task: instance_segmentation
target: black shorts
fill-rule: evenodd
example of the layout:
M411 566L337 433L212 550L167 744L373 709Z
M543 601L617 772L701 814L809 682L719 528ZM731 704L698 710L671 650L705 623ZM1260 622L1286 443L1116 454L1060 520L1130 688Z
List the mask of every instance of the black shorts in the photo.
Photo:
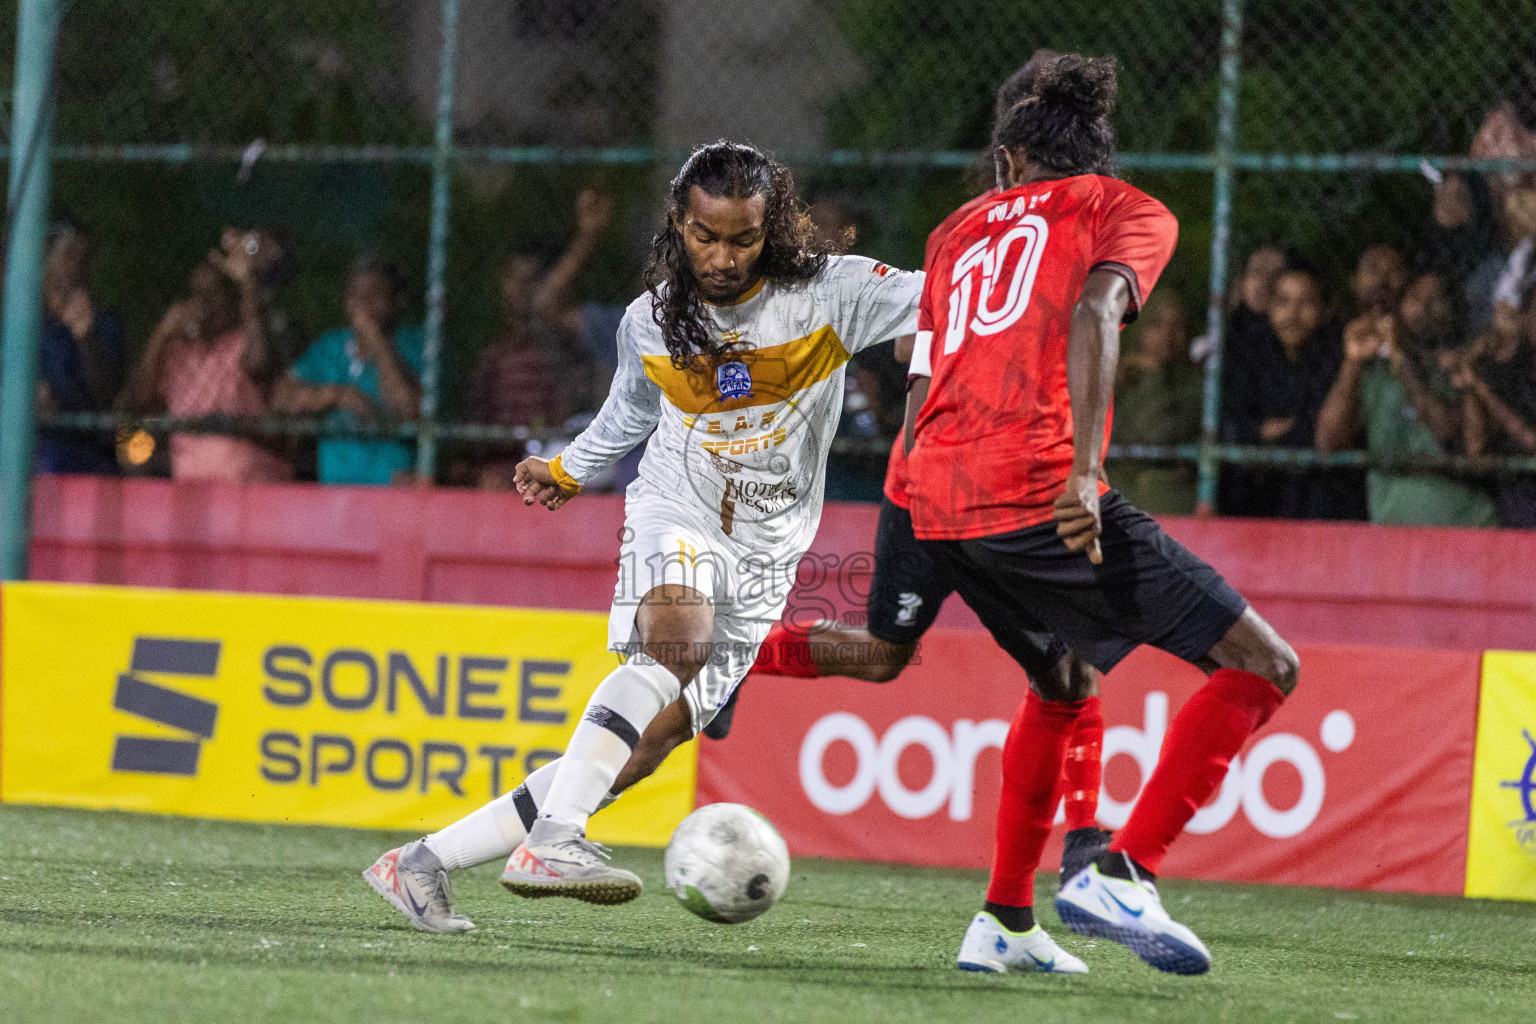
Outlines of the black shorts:
M867 627L872 637L890 644L915 644L931 627L948 595L958 590L965 597L965 588L958 586L950 562L928 544L915 538L910 513L886 498L882 500L876 539L875 566L867 607L868 615ZM996 628L988 625L995 639L1034 679L1049 675L1070 649L1047 630L1029 627L1020 619L1000 621Z
M949 561L934 549L931 543L916 539L909 511L882 497L876 540L875 565L867 607L869 633L877 639L890 644L916 644L932 625L947 597L958 589L964 598L966 591L955 585ZM996 616L992 622L981 616L995 639L1021 666L1031 678L1048 677L1070 650L1065 642L1044 629L1031 629L1021 617ZM728 737L742 682L703 732L704 737L719 740ZM980 617L982 608L966 599Z
M1155 521L1112 490L1101 499L1103 564L1094 566L1084 554L1068 551L1052 521L1009 533L967 540L922 542L946 563L958 590L1003 648L1015 653L1004 640L1022 630L1053 635L1102 673L1110 670L1139 644L1150 644L1192 663L1200 662L1248 608L1247 602L1219 573L1168 536Z
M947 563L914 536L910 512L887 498L882 498L875 542L875 565L867 602L867 628L873 637L887 643L905 645L916 643L933 624L945 600L955 589Z
M715 716L702 730L702 735L711 739L720 740L727 738L730 732L738 697L745 681L743 680L732 692L725 705L719 709Z

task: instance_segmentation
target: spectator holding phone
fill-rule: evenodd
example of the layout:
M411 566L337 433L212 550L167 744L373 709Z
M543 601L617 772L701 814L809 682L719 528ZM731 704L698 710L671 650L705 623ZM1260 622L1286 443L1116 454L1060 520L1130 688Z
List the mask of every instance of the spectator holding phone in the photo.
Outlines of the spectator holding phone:
M1450 303L1443 279L1432 273L1417 277L1403 295L1396 312L1364 312L1345 327L1343 364L1317 416L1316 445L1324 453L1348 449L1363 436L1369 453L1389 464L1406 462L1416 456L1445 456L1461 437L1461 401L1435 350L1453 337ZM1371 522L1394 525L1493 526L1497 518L1493 502L1480 488L1446 473L1389 466L1368 473L1368 500Z
M257 417L267 414L270 361L259 317L249 315L257 306L247 298L254 287L254 273L249 254L242 253L221 268L206 260L194 267L189 278L189 297L172 305L156 328L130 378L122 400L127 411L141 414L162 411L179 420L210 416ZM223 480L250 483L290 480L290 466L262 444L246 438L208 433L174 433L170 440L172 475L176 480Z
M352 266L344 302L350 326L327 331L297 360L276 388L275 403L281 412L299 415L325 415L327 424L349 429L385 423L413 421L419 413L422 394L419 382L424 340L422 327L403 325L405 306L405 280L395 265L376 255L366 255ZM414 462L414 446L395 441L325 436L318 445L318 476L321 483L345 485L386 485L410 480Z

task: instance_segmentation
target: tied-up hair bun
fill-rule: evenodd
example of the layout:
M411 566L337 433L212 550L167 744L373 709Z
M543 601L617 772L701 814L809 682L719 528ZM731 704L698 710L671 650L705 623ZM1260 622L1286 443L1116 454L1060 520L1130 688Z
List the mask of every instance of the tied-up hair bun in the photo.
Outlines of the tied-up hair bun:
M1042 105L1066 108L1078 116L1095 119L1105 117L1112 111L1116 97L1118 62L1113 56L1091 58L1076 54L1066 54L1039 70L1035 82L1035 96Z
M1115 135L1107 116L1113 107L1116 95L1118 63L1114 57L1089 58L1078 54L1065 54L1040 67L1034 82L1035 92L1014 107L995 132L995 145L1011 151L1021 150L1033 163L1063 175L1092 174L1115 175Z

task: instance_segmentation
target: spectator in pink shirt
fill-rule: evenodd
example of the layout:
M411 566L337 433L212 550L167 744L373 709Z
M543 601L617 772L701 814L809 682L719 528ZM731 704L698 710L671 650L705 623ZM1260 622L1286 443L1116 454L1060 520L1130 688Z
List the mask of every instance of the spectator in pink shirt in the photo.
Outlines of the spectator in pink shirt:
M125 390L124 404L129 412L144 414L162 411L178 419L218 415L250 417L266 415L272 368L262 324L253 257L242 249L224 259L222 269L207 261L196 265L190 276L190 297L171 306L154 332ZM170 439L172 474L176 480L224 480L247 483L276 482L292 479L289 465L255 440L212 434L176 433Z

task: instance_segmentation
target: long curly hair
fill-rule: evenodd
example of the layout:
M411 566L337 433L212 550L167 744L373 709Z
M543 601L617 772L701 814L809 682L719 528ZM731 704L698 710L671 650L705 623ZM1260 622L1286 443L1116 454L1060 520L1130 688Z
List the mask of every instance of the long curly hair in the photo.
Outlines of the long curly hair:
M652 240L645 278L651 297L653 318L660 328L674 368L693 371L728 354L735 346L711 335L706 304L698 292L683 238L676 225L684 219L693 186L717 198L741 199L765 195L765 242L755 267L757 275L781 283L806 282L823 270L836 245L814 243L812 222L796 195L791 171L751 146L722 140L694 150L670 185L666 222Z
M1068 175L1087 174L1114 175L1116 171L1116 137L1108 118L1116 98L1118 63L1114 57L1091 58L1069 53L1040 68L1035 76L1033 93L1015 104L996 129L995 144L1010 149L1022 149L1030 160L1049 170Z

